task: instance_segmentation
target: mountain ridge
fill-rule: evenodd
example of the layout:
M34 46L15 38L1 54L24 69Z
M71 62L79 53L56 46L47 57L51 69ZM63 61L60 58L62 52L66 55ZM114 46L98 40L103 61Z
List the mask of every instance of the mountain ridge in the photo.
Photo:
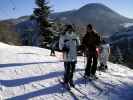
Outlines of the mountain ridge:
M112 35L113 34L117 32L121 29L123 29L123 27L122 25L126 23L133 23L133 19L131 19L124 17L106 6L102 4L96 3L90 3L92 4L88 4L78 9L64 12L58 13L53 13L48 17L54 20L56 22L60 21L61 22L65 24L72 24L76 25L77 29L75 30L81 34L81 36L85 34L86 30L86 25L90 23L94 25L97 31L98 32L103 36L107 36L107 37ZM19 35L22 39L23 37L23 35L28 37L28 33L25 31L29 30L33 30L32 34L36 36L35 34L37 34L35 22L30 20L30 16L23 16L16 19L11 19L0 21L0 25L1 23L12 24L15 30ZM4 38L6 38L5 36Z
M97 31L101 33L105 33L104 36L107 32L107 34L110 34L119 30L120 27L121 29L121 25L120 24L131 22L133 22L133 19L128 18L123 16L116 12L104 5L99 3L90 3L92 4L88 4L76 10L75 10L64 12L52 14L50 17L55 20L60 21L66 24L74 24L80 27L82 27L81 29L86 26L86 25L90 23L94 25Z

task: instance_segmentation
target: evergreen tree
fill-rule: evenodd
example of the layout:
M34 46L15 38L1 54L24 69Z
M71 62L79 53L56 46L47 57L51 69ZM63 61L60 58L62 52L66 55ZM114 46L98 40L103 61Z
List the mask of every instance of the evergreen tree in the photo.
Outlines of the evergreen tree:
M116 47L118 60L118 63L121 63L119 64L123 63L123 57L121 51L119 47Z
M50 37L52 34L48 29L49 26L50 28L50 25L48 21L48 17L50 13L50 7L48 6L48 2L45 1L47 0L35 0L35 2L37 6L37 8L35 8L33 14L34 12L34 17L38 24L38 28L39 30L40 36L43 36L40 38L44 39L40 42L46 43L49 42ZM42 46L42 43L41 44Z

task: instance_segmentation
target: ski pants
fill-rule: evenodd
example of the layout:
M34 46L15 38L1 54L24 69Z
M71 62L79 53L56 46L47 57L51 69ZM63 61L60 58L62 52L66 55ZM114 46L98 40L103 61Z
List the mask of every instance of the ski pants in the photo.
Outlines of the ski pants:
M55 55L55 51L53 47L51 50L51 54L49 55Z
M97 68L97 60L98 56L95 50L93 51L89 51L87 55L87 64L85 70L85 75L90 76L91 75L95 75Z
M75 70L76 62L64 62L65 70L64 77L64 81L65 83L72 82L73 82L73 74Z

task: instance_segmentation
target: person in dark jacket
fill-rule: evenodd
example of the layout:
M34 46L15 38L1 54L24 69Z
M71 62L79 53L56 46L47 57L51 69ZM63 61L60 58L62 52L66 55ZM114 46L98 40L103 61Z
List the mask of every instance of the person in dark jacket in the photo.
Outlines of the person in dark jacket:
M83 38L82 45L84 51L87 58L87 64L85 69L85 73L84 77L87 78L91 78L95 79L97 78L95 74L97 69L97 59L98 57L96 49L98 45L99 47L100 43L100 35L99 37L98 33L95 32L92 25L90 24L88 25L87 26L87 30L86 34Z
M58 42L56 39L53 39L50 45L50 47L51 51L50 56L56 56L55 53L55 49Z

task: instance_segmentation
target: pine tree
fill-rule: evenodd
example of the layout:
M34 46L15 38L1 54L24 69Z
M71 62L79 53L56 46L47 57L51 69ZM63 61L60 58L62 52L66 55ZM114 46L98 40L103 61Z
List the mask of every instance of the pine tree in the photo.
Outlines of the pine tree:
M116 47L118 60L118 63L123 63L123 57L121 51L119 47Z
M39 32L42 37L40 37L44 40L40 41L44 43L45 41L45 43L49 42L50 37L52 34L48 29L49 26L50 28L50 25L48 21L48 17L50 13L50 7L48 6L48 2L45 1L47 0L35 0L35 2L37 6L37 8L35 8L33 14L34 12L34 17L38 24L38 26ZM42 43L41 44L42 46Z

